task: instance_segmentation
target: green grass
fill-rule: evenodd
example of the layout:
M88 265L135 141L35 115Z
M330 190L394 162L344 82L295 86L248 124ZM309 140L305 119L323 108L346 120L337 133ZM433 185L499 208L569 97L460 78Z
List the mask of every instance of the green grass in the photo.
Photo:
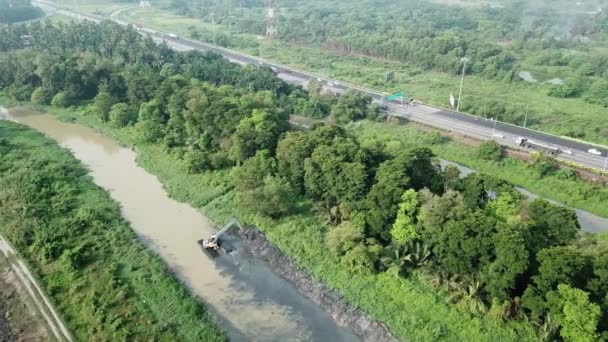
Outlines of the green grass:
M539 179L535 170L531 168L523 161L507 158L500 162L485 161L477 157L475 148L465 146L459 143L440 137L438 133L423 132L410 127L394 123L381 123L365 121L349 125L348 129L364 142L368 140L379 140L387 144L391 149L398 149L404 146L429 146L441 158L466 166L472 169L499 177L528 190L542 197L558 201L572 207L583 209L603 217L608 217L608 187L579 180L561 179L554 175L547 176Z
M0 121L0 208L0 232L12 243L39 280L77 341L125 341L129 340L182 341L224 341L225 336L202 304L190 296L187 291L169 272L159 257L144 247L121 215L119 207L104 190L95 185L85 169L67 150L60 147L52 140L33 130L12 122Z
M134 4L133 2L122 2L110 0L95 0L91 1L73 0L54 0L54 2L64 7L77 9L79 11L86 13L94 14L103 16L108 15L112 12L118 9L125 7L130 6Z
M444 340L449 341L511 341L534 340L535 336L531 326L522 322L503 323L487 317L476 317L451 304L447 295L428 286L416 279L399 279L387 274L353 274L345 270L338 260L325 249L323 237L327 227L310 211L281 220L273 220L243 212L237 202L235 192L232 188L230 171L211 172L195 175L188 175L183 164L166 153L159 145L137 145L137 162L149 172L157 176L171 196L199 208L215 222L221 223L235 216L244 222L255 224L283 251L292 258L302 267L312 272L317 279L340 291L348 301L367 312L373 317L386 323L397 336L405 340L426 341ZM125 145L131 141L124 130L113 129L80 115L75 111L61 111L58 116L65 120L75 121L99 129L105 134L115 138ZM310 203L299 203L304 208Z

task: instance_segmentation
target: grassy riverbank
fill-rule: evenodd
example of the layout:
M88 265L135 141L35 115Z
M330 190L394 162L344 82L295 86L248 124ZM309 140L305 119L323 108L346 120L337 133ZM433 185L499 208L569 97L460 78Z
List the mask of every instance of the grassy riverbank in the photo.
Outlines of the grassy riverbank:
M95 185L85 169L70 153L36 131L11 122L0 121L0 216L2 220L0 231L15 247L38 279L65 321L76 340L89 341L93 340L114 341L128 340L187 341L223 341L225 336L201 304L190 296L182 285L170 274L160 259L142 245L121 215L119 206L111 200L107 193Z
M531 326L522 322L503 323L488 316L475 316L452 304L448 295L427 285L416 277L407 279L395 277L387 273L378 274L366 273L355 274L346 270L336 257L326 250L323 238L326 227L310 209L310 202L299 201L300 213L281 220L274 220L246 213L239 207L232 184L230 171L210 172L194 175L188 174L182 162L167 154L159 145L141 145L137 146L139 164L149 172L157 176L171 196L199 208L219 225L234 215L244 222L256 224L274 243L303 267L309 270L321 281L339 290L348 301L368 312L373 317L386 323L397 336L405 340L425 341L446 340L471 340L476 341L489 340L512 341L532 340L536 338ZM126 144L131 143L124 130L109 128L73 111L58 111L58 116L64 120L75 121L96 128Z

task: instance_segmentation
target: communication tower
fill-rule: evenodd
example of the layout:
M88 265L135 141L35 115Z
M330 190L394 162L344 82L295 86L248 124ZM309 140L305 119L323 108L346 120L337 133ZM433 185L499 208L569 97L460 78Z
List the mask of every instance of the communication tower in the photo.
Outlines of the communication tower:
M275 11L274 12L273 0L267 0L266 5L267 3L267 25L266 32L265 36L269 38L275 38L278 34L276 22Z

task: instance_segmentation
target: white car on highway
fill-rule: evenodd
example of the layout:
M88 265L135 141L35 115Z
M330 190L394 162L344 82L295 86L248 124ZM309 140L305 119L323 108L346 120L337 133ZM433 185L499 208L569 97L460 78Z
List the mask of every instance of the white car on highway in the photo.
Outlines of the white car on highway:
M588 152L594 155L602 156L600 155L602 155L601 151L598 150L594 148L592 148L588 150Z

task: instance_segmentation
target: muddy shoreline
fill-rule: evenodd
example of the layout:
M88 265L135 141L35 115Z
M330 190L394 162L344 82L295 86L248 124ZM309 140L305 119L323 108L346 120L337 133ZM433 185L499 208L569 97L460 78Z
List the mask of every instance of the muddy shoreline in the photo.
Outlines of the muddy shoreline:
M277 247L267 240L264 234L254 226L250 226L242 230L238 231L238 235L254 256L270 265L274 272L291 283L297 290L301 294L315 303L330 315L337 325L349 329L364 341L375 342L391 342L398 341L384 324L374 320L365 313L350 304L335 290L318 281L308 272L301 269Z

